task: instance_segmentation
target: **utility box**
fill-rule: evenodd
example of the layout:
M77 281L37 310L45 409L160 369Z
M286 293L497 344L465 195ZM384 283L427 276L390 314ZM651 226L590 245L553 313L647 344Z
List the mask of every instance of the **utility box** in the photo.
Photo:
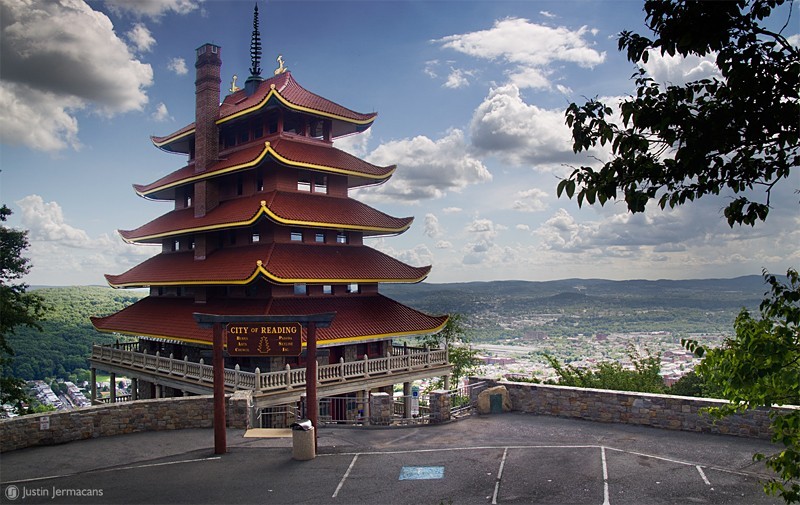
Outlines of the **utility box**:
M503 413L503 398L501 394L490 394L490 414L499 414Z
M315 431L309 420L298 422L292 424L292 439L293 443L292 452L292 459L300 461L305 461L314 459L316 455L315 438Z

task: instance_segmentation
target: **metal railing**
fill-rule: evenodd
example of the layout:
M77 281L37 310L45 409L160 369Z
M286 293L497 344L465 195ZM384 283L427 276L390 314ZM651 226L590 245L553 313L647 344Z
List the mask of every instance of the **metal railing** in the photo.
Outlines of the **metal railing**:
M119 344L120 348L110 345L93 345L91 360L97 363L103 363L199 383L210 388L213 386L213 367L204 363L202 359L197 363L188 361L188 356L177 360L171 353L167 358L159 353L152 354L127 349L128 344ZM339 363L319 366L317 375L319 383L342 382L349 379L392 374L398 372L419 370L434 366L448 365L446 350L440 349L427 351L410 348L412 352L408 354L369 359L366 355L357 361L345 362L342 358ZM286 369L274 372L263 373L257 368L252 372L242 371L237 364L234 369L224 369L225 387L236 390L243 389L266 391L305 387L305 368L291 368L287 365Z

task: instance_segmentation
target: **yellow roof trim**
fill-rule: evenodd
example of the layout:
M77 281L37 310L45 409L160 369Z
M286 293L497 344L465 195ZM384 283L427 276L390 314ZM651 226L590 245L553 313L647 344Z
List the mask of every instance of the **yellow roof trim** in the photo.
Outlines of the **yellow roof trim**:
M225 117L217 120L216 124L221 124L243 116L256 111L266 106L266 105L272 97L277 97L278 100L287 107L294 110L313 114L343 121L351 124L364 125L373 123L376 116L363 120L357 120L311 108L294 104L286 99L281 94L272 83L269 93L259 102L252 106Z
M411 221L406 225L396 228L376 227L339 223L308 221L287 219L279 216L266 206L265 202L252 218L246 220L189 228L181 229L129 239L122 237L125 242L131 244L148 240L161 238L190 233L195 233L235 227L249 226L259 219L264 214L274 221L283 224L308 227L370 231L385 233L401 233L407 230L412 225Z
M447 320L441 325L430 330L411 331L386 333L366 335L327 340L318 341L318 345L323 346L334 344L348 343L366 339L384 338L396 336L404 336L424 334L434 334L439 332L445 327ZM147 337L181 341L198 344L211 345L211 342L207 341L155 334L117 330L99 329L95 327L96 331L103 333L118 333L126 335ZM306 348L307 342L303 341L301 346Z
M207 280L193 281L174 281L158 282L154 281L142 283L140 282L135 282L115 284L109 281L108 284L114 288L135 288L151 286L178 286L201 285L246 285L253 281L260 273L273 282L280 284L295 284L299 283L312 284L328 284L351 283L367 284L376 283L416 283L420 282L426 278L428 273L418 278L409 279L397 278L371 278L357 279L323 278L319 279L313 278L284 278L276 276L267 270L262 264L262 260L257 260L257 265L254 271L248 278L239 280L225 280L211 281Z
M161 142L156 142L151 136L151 140L155 146L159 148L170 143L175 142L185 137L194 134L196 131L196 127L191 129L185 132L175 136L176 137L167 137L167 139Z
M145 192L134 191L141 197L145 197L159 191L204 179L215 177L240 170L253 167L260 163L268 153L276 160L288 166L299 167L320 171L375 180L385 180L392 176L397 167L392 168L387 174L383 175L362 174L358 172L321 165L290 160L282 156L275 151L270 142L266 140L264 149L254 160L236 165L223 169L210 172L205 172L160 186L154 188Z

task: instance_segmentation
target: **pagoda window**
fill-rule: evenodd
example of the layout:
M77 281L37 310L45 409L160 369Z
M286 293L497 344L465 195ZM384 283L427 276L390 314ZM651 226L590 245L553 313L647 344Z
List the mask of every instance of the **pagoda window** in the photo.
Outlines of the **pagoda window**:
M238 143L241 144L248 142L249 138L249 131L247 130L243 130L239 135Z
M356 294L360 292L358 283L349 283L346 288L346 292L350 294Z
M236 231L234 230L230 230L229 237L229 241L230 245L235 245L236 243Z
M235 141L236 137L234 132L227 132L224 136L224 140L223 145L225 148L229 148L235 146Z
M175 294L178 298L179 297L183 296L183 288L179 286L177 287L176 288Z
M311 177L309 173L305 171L301 171L298 174L298 178L297 189L298 191L311 192Z
M315 242L320 243L324 243L325 241L325 234L323 233L316 233L315 236Z
M303 235L302 231L299 231L295 230L290 233L290 240L293 241L302 241L303 239Z
M177 239L176 238L173 242L173 246L172 250L175 251L179 251L180 249L180 241Z
M253 283L251 283L245 287L245 296L251 298L252 298L256 297L258 292L258 288L257 284Z
M251 237L251 243L256 243L260 242L260 234L258 233L253 233Z
M323 285L322 290L324 295L329 295L333 294L333 289L332 285Z
M295 284L294 285L294 295L306 295L307 293L307 285L304 283L297 283Z
M159 286L157 290L158 296L163 296L164 294L164 288L163 286Z
M189 247L191 251L195 250L195 241L196 240L192 239L189 244Z
M237 177L236 182L237 186L237 196L241 196L243 193L243 178L242 174L238 174Z
M264 190L264 181L263 174L259 172L257 175L257 182L256 180L257 191L260 192Z
M327 194L327 184L328 180L326 175L318 174L314 176L314 180L313 193L322 193Z
M263 124L261 123L257 123L253 128L253 138L256 139L260 138L263 136L264 132Z
M348 242L348 237L346 233L342 232L341 232L337 234L336 239L336 243L341 244L347 244Z

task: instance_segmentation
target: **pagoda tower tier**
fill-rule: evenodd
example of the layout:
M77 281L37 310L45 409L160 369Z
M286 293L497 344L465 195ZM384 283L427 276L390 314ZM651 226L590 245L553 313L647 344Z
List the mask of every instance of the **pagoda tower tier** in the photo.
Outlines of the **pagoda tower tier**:
M192 316L194 312L246 315L303 315L335 311L336 317L329 328L317 329L316 334L319 346L323 347L358 342L366 342L408 335L418 335L423 327L427 333L435 333L443 328L448 316L430 316L405 306L382 295L345 298L341 297L319 298L277 298L269 300L215 300L199 306L189 299L148 297L111 316L91 319L98 331L152 337L163 340L210 345L212 341L212 330L199 328Z
M356 200L348 198L337 198L314 194L283 191L271 191L225 201L201 218L195 218L192 208L185 208L172 211L134 230L118 230L125 242L162 244L163 239L213 231L237 229L261 225L269 227L270 223L260 223L265 221L279 225L326 230L360 231L364 236L399 234L408 229L413 221L413 217L397 218L389 216Z
M375 113L358 113L304 89L282 65L269 80L251 75L245 88L233 90L219 103L221 48L209 43L197 49L195 92L196 101L195 122L152 142L164 151L189 155L184 166L149 184L134 185L135 193L147 199L173 201L171 211L135 229L119 231L125 242L160 246L160 253L121 274L105 276L111 286L121 288L150 287L149 296L114 315L91 319L98 331L142 336L147 341L206 348L211 342L211 333L196 326L192 313L251 315L300 315L336 311L332 326L318 331L319 345L331 347L384 340L379 348L389 348L393 337L436 333L444 327L448 317L427 315L380 295L379 283L415 283L424 280L432 267L408 265L364 244L364 237L394 235L405 232L412 225L413 217L393 217L349 197L348 189L386 183L397 168L376 166L333 146L334 138L365 132L377 118ZM331 352L331 358L355 353Z

